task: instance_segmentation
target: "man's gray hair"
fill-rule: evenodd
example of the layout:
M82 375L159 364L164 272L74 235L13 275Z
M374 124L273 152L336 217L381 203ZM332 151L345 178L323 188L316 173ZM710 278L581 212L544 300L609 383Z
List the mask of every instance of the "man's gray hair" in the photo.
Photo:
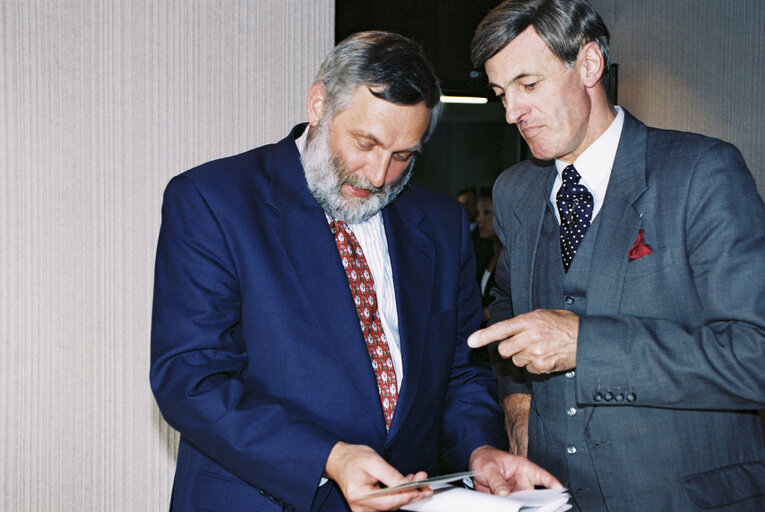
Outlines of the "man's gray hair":
M419 44L401 35L379 31L355 33L338 44L323 62L316 77L316 81L322 82L325 88L327 114L332 117L346 107L357 86L366 86L375 97L401 105L415 105L422 102L431 110L429 126L423 141L427 140L434 131L442 109L440 100L441 90L437 76Z

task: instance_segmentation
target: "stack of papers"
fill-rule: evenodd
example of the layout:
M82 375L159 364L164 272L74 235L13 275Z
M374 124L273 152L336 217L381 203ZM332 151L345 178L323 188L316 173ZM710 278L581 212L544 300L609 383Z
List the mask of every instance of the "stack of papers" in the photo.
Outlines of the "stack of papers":
M433 496L404 506L401 510L431 512L463 512L471 510L478 510L485 512L562 512L570 509L569 495L566 489L543 489L514 492L505 498L464 488L460 488L445 484L430 485L434 492Z
M568 502L570 496L566 489L545 489L521 491L513 493L506 497L501 497L469 489L451 486L447 483L472 477L475 472L465 472L433 477L392 487L381 489L366 496L374 496L393 493L413 488L427 486L431 488L434 492L433 496L404 506L401 510L431 512L462 512L476 510L483 512L563 512L569 510L572 506Z

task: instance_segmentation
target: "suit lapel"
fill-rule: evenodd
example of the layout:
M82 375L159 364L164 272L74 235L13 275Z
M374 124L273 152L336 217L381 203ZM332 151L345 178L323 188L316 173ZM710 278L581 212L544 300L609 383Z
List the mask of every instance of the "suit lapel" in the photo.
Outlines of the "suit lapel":
M526 181L529 185L524 191L518 191L520 198L513 211L514 218L513 222L517 223L514 239L510 241L511 259L511 282L519 284L511 286L512 292L513 310L515 315L532 311L532 285L534 278L534 268L544 216L549 203L548 198L555 176L554 167L542 168L535 167L527 171L539 174ZM522 183L522 179L515 183Z
M298 152L294 142L294 132L291 136L279 143L275 148L273 155L271 194L268 202L272 209L274 232L284 252L284 264L291 267L299 284L296 288L296 303L308 304L315 323L321 329L317 332L316 343L325 343L346 370L347 377L360 394L360 406L366 409L364 417L384 432L384 424L375 377L360 329L357 314L344 270L324 212L308 190Z
M588 290L587 313L612 315L618 312L628 260L627 253L634 242L641 226L641 215L634 205L647 188L646 171L646 152L647 128L625 111L625 120L609 182L604 203L599 215L600 221L591 264Z
M420 227L422 212L415 208L403 208L400 201L395 201L383 210L383 215L395 289L404 375L395 412L391 426L389 440L393 438L411 410L420 384L420 380L426 331L430 314L434 273L434 243Z

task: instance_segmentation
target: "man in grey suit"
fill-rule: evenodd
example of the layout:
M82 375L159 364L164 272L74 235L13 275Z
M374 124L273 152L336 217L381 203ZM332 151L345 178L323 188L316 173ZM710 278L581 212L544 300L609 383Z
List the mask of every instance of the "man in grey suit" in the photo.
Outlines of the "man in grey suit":
M727 143L695 134L649 128L606 98L609 30L586 0L509 0L496 7L479 25L471 48L474 66L485 68L491 86L505 106L507 123L516 124L537 161L525 161L503 172L493 189L497 232L503 244L491 314L494 324L473 334L467 342L473 347L494 344L504 363L522 369L520 378L501 377L511 449L548 469L570 489L578 509L620 511L765 510L765 445L756 409L765 405L765 208L739 150Z

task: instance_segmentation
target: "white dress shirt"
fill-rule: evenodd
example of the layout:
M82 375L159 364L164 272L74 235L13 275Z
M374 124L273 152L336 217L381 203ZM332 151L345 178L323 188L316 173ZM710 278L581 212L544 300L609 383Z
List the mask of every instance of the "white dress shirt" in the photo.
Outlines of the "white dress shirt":
M593 197L593 210L592 221L594 221L602 206L604 201L624 121L624 111L616 105L617 115L605 132L588 147L573 163L581 178L580 183L586 186ZM551 193L550 200L556 205L556 195L562 184L562 171L571 163L556 159L555 162L557 174ZM560 224L560 215L556 207L555 216Z

